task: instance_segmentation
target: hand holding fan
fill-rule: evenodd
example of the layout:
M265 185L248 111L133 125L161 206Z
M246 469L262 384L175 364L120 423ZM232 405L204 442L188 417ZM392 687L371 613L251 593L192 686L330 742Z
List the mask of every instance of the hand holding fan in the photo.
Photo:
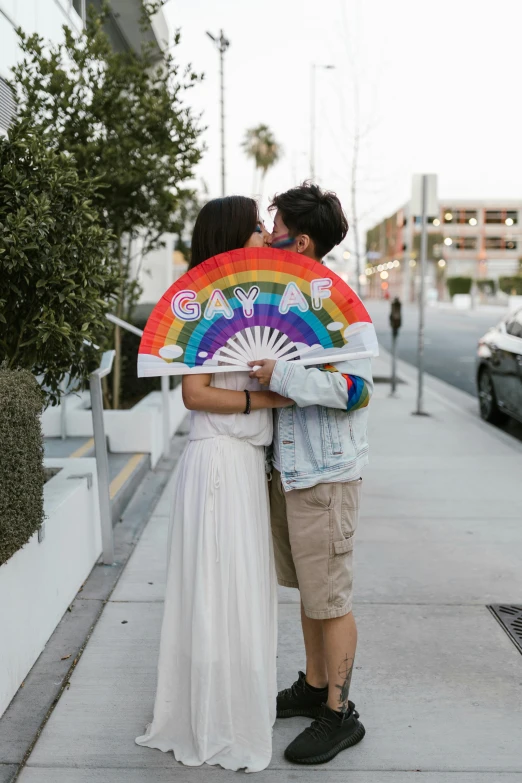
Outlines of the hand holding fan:
M378 355L378 343L371 319L360 299L344 281L328 268L298 253L268 248L248 248L227 252L211 258L186 273L169 288L151 313L140 344L138 360L138 377L197 373L206 373L250 370L247 362L270 358L312 365Z

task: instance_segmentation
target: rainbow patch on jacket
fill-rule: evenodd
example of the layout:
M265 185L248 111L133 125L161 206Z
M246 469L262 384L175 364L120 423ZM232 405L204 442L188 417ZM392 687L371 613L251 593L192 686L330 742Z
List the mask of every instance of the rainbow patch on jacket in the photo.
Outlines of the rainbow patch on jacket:
M340 373L345 380L347 385L348 395L347 411L354 411L368 406L370 397L367 385L363 378L353 375ZM319 368L323 371L334 373L339 372L334 365L327 364Z

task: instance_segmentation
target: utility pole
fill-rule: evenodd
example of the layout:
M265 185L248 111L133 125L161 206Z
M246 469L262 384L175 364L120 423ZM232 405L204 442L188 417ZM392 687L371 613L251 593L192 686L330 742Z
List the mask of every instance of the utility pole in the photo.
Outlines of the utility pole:
M411 203L411 198L409 204L404 209L404 214L403 241L404 247L402 259L403 267L402 282L403 280L402 293L402 301L407 304L411 299L410 289L411 291L411 268L410 264L413 247L413 223L414 217L412 216Z
M317 69L331 70L336 67L333 65L319 65L312 62L311 69L310 96L310 119L311 123L310 132L310 178L312 182L315 181L315 140L316 130L315 126L316 104L316 73Z
M425 320L425 287L427 268L428 234L427 229L428 217L436 217L439 213L439 207L437 195L437 174L414 174L412 184L412 195L409 207L409 222L411 223L415 216L421 215L420 269L420 281L418 297L419 314L418 337L418 374L417 407L415 414L422 416L429 415L424 412L423 396L424 386L424 342ZM411 225L409 237L413 238L413 225ZM412 246L409 242L410 251Z
M230 45L229 41L224 35L223 30L220 30L220 34L219 39L207 31L207 35L214 43L218 50L220 58L220 106L221 128L221 194L224 198L226 191L225 149L225 123L224 100L224 55Z
M427 255L427 205L428 175L422 174L422 221L420 255L420 280L419 303L418 357L418 376L417 415L424 415L423 404L423 386L424 364L424 331L425 309L425 282Z
M312 63L311 68L310 101L311 120L310 137L310 178L312 182L315 180L315 79L316 65Z

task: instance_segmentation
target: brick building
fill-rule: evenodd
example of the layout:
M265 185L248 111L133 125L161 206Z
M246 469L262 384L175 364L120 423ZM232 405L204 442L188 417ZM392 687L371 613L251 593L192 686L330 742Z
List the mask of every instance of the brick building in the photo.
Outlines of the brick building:
M428 219L428 261L426 273L427 288L441 297L445 295L445 278L455 276L469 276L476 280L485 279L498 280L500 276L512 275L518 272L522 255L522 200L472 200L448 199L439 201L439 215ZM421 218L410 214L410 204L409 203L368 231L366 245L368 286L370 295L387 292L411 299L419 278L419 269Z

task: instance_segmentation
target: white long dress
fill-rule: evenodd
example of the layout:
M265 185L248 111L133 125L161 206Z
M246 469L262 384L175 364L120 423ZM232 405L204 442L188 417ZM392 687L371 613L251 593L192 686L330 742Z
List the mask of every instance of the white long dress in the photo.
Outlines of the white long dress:
M264 410L245 415L222 415L192 412L190 441L179 465L175 485L168 548L168 572L158 668L158 681L153 720L136 744L173 752L177 760L187 765L218 764L229 770L260 771L268 766L272 751L272 731L276 707L277 589L273 554L263 448L272 441L272 411ZM238 390L257 388L246 372L214 374L213 386Z

